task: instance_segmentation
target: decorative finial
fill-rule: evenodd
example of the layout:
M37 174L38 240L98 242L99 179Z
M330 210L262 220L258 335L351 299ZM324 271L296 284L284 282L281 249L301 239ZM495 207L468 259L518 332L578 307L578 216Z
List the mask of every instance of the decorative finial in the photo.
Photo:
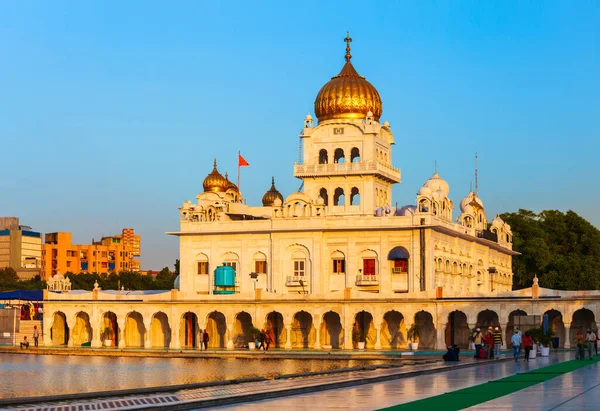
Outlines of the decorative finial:
M347 35L345 39L344 40L346 43L347 44L346 49L346 53L345 58L346 62L350 62L352 56L350 52L351 51L350 44L352 41L352 40L349 35L349 32L347 32Z
M217 161L215 157L214 159L214 161L213 165L216 170L217 165Z
M437 174L437 160L434 160L434 173Z
M272 184L274 187L274 176L272 176Z
M226 170L225 177L228 182L228 173Z

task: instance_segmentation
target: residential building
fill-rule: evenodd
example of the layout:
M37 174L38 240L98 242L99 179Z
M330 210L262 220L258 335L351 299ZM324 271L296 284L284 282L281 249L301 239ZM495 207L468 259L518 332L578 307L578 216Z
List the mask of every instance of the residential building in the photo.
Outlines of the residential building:
M69 272L73 273L88 272L105 273L125 271L140 271L140 261L136 257L140 257L140 249L141 239L139 235L135 235L134 229L123 229L120 235L104 237L99 241L92 241L92 244L74 245L72 241L72 233L66 232L46 233L42 253L42 279L48 279L58 273L64 273Z

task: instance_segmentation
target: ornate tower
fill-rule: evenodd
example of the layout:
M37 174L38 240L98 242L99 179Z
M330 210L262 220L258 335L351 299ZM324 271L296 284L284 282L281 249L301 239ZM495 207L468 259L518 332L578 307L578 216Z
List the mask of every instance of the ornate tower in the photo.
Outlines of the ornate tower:
M345 40L346 44L345 63L341 71L322 87L317 96L314 107L315 114L318 120L318 126L314 126L310 114L305 118L303 131L300 137L304 145L304 161L294 166L294 176L303 180L304 192L312 198L322 197L328 207L328 214L370 214L377 208L392 204L392 185L401 181L399 169L392 167L392 153L391 146L395 144L390 127L387 121L380 125L379 120L382 113L382 101L376 88L363 77L359 75L351 63L350 44L352 40L347 33Z

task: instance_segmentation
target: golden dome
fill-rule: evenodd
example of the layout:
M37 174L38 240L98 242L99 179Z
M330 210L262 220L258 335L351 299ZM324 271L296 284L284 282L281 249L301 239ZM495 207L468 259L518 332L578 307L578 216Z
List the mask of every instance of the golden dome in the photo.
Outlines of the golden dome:
M319 122L332 119L361 119L365 117L370 110L372 112L374 119L378 121L382 113L382 102L379 94L376 88L363 77L359 75L351 63L350 44L352 40L347 33L346 41L347 45L346 50L346 63L338 75L334 77L322 87L318 94L314 104L314 110Z
M204 192L225 192L227 189L230 182L226 178L221 175L217 169L216 160L215 158L212 172L204 179L203 184Z
M281 193L275 188L274 181L274 177L272 177L272 185L270 189L265 193L262 199L263 206L273 206L273 204L278 197L283 203L283 197Z

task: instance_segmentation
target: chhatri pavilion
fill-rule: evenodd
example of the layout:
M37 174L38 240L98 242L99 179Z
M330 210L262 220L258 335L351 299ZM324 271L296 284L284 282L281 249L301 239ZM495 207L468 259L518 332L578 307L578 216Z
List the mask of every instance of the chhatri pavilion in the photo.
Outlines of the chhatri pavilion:
M110 335L118 347L141 347L198 348L200 329L208 329L212 348L236 348L247 343L251 326L268 329L277 348L353 348L356 339L364 340L367 349L402 349L407 347L407 331L412 325L420 331L419 347L443 349L450 341L465 345L471 327L493 325L510 334L516 317L549 315L551 324L567 347L572 324L595 322L598 295L538 289L512 291L512 257L519 254L512 249L512 228L497 216L490 222L476 190L466 193L456 213L449 197L450 185L436 172L420 188L409 206L393 207L392 186L401 182L401 170L393 166L394 137L390 123L382 121L383 105L377 89L354 69L348 35L344 66L317 92L313 115L304 117L299 161L293 165L294 176L302 180L302 190L283 196L272 181L259 206L246 204L238 187L219 172L216 159L195 202L185 201L179 209L180 229L167 234L180 237L180 273L173 290L154 292L108 290L48 292L45 304L44 341L45 345L78 345L88 342L99 348ZM216 268L225 266L231 275L227 281L215 274Z

